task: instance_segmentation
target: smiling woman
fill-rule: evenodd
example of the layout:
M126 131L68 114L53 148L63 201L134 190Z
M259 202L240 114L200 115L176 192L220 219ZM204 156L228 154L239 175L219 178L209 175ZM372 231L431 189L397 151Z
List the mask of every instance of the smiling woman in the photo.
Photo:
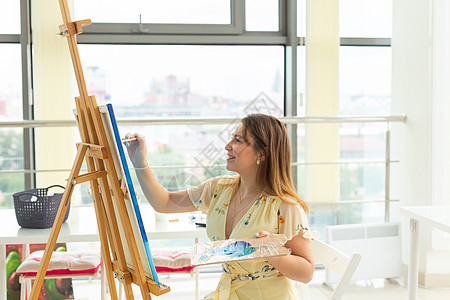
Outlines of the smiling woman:
M244 133L243 134L242 124L237 127L237 129L233 135L231 141L224 147L227 151L227 170L232 171L239 173L246 172L252 173L255 171L256 165L260 163L260 159L257 154L253 146L254 143L253 138L246 139L243 137Z
M128 133L124 138L133 139L128 145L128 153L146 198L156 211L165 213L188 212L199 210L207 214L207 234L212 241L258 237L263 237L269 234L284 234L287 238L286 246L293 251L290 255L279 257L269 257L237 262L227 262L223 264L224 273L216 290L208 297L212 298L219 296L225 299L236 297L240 299L297 299L296 291L288 278L302 282L309 282L313 276L314 266L310 244L311 236L307 219L308 206L297 194L293 186L290 170L290 144L285 126L277 118L261 114L250 114L242 119L225 148L227 155L227 170L235 172L239 175L213 177L197 186L181 191L169 192L158 182L147 162L147 145L144 137L136 133ZM244 277L253 279L245 281Z
M339 6L329 6L325 10L339 9L339 35L326 42L341 43L333 64L339 64L339 73L328 86L338 86L339 97L331 106L317 105L322 101L310 101L312 96L325 88L308 86L306 95L306 79L311 80L309 71L318 69L310 63L311 53L320 65L331 56L307 48L304 41L315 37L306 31L306 20L318 20L324 17L324 10L319 9L319 18L312 17L316 1L251 0L191 0L144 1L140 0L72 0L74 20L89 19L93 22L77 39L90 95L94 95L101 104L114 103L119 121L125 121L124 132L139 130L149 141L148 157L159 183L169 191L171 207L155 204L163 212L197 210L188 195L198 200L198 208L215 213L224 219L209 219L208 231L213 239L242 234L239 228L253 226L258 217L256 208L276 198L275 202L280 204L277 225L281 232L292 225L291 205L268 194L265 188L251 187L239 176L226 176L233 172L223 167L229 153L228 168L246 174L254 165L244 168L236 163L243 158L237 140L234 149L223 150L234 124L216 123L221 118L237 119L256 111L277 116L321 116L334 118L336 113L328 113L327 107L337 107L342 115L386 114L391 110L391 92L389 83L391 71L391 31L392 0L341 0ZM385 154L389 144L385 142L386 123L344 123L330 137L317 142L311 138L326 136L324 129L316 135L309 134L309 124L288 125L293 157L292 173L298 194L311 202L310 223L315 230L323 230L329 225L382 221L390 201ZM41 8L56 5L58 1L0 0L0 57L6 64L0 63L0 103L0 107L20 120L25 116L41 121L50 118L35 112L49 112L50 117L60 118L63 112L70 114L70 108L54 113L53 103L73 103L73 97L55 93L55 89L70 91L54 83L55 72L39 73L53 63L61 70L62 64L56 61L67 51L60 51L48 41L62 42L56 32L58 23L45 30L36 27L36 21L60 18L60 11ZM51 142L57 137L59 144L72 149L77 137L66 143L48 129L17 129L13 132L2 126L0 132L5 138L0 146L0 161L20 163L9 170L0 165L0 204L10 204L9 192L31 188L42 179L53 181L52 176L64 179L63 173L73 161L73 154L59 160L47 154L50 147L67 154ZM84 184L80 189L78 204L92 205L89 186ZM199 119L213 118L214 124L193 125L181 124L184 117ZM321 203L330 199L317 197L317 189L329 190L334 186L333 204ZM331 159L317 159L309 155L321 152L324 148L340 155ZM49 96L40 97L37 81L49 83ZM256 153L256 139L250 135L243 139L250 141L248 148ZM175 125L157 125L150 120L159 118L167 119ZM213 206L211 199L219 188L225 190L216 195L222 199ZM37 41L45 41L49 48L36 51ZM298 215L306 215L306 208L294 203ZM15 47L13 55L4 55L3 48ZM186 192L190 186L196 186L215 176L221 176ZM337 171L331 176L324 170L330 166ZM136 172L137 176L146 177L148 169ZM23 25L27 19L32 26L29 33ZM216 220L220 232L215 234L212 225ZM171 32L152 32L166 27ZM234 212L234 220L229 222L226 217ZM178 193L189 201L179 202ZM32 57L23 54L32 47ZM309 175L310 169L319 175L314 178ZM304 222L299 222L299 229L309 226ZM288 275L281 265L277 265L282 274ZM17 92L4 94L12 86ZM271 169L265 174L281 175ZM42 34L48 32L49 40L42 38ZM266 164L259 159L259 170ZM64 83L70 84L70 78L64 77ZM144 156L138 163L148 162ZM137 193L143 198L140 186ZM139 145L146 140L138 139Z

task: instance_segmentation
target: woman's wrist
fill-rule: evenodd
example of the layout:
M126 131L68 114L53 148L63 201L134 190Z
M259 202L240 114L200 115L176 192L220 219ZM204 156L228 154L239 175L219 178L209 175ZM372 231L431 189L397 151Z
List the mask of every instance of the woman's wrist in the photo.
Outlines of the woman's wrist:
M144 167L138 167L134 166L134 169L137 170L144 170L148 168L149 168L149 164L148 161Z

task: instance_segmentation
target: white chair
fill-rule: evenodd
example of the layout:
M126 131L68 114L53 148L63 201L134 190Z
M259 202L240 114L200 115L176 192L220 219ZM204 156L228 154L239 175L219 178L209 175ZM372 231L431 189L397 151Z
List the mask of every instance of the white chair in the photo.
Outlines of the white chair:
M314 260L322 264L339 275L339 279L330 297L330 300L339 300L343 295L345 290L350 282L355 271L358 266L362 256L358 253L354 253L351 257L343 253L339 250L319 240L315 239L311 240L311 244Z

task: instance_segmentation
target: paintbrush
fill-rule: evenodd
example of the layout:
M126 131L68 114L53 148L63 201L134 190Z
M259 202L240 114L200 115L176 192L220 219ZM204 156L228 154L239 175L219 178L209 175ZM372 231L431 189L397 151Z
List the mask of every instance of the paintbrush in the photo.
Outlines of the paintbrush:
M124 142L128 142L137 140L136 136L135 138L127 138L129 139L125 138L122 138L121 141Z

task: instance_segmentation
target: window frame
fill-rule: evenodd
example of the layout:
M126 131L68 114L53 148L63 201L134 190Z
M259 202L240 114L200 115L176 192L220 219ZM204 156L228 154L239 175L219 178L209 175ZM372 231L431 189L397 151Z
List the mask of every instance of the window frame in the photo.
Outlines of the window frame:
M83 33L77 36L78 44L113 44L132 45L136 44L155 45L282 45L285 49L284 87L285 91L284 108L285 117L295 117L297 113L297 61L298 57L297 48L305 45L306 36L297 36L297 0L279 0L279 31L245 31L245 3L241 0L230 0L231 14L231 24L161 24L139 23L94 23L83 28ZM32 75L32 59L31 54L32 44L30 6L30 0L20 0L21 34L0 34L0 43L17 43L21 45L22 72L22 88L23 120L34 120L33 112ZM34 127L24 127L24 164L25 170L35 170L34 143ZM350 46L391 47L391 38L350 38L340 37L340 47ZM26 181L26 188L35 188L35 172L25 173ZM297 138L291 138L293 161L297 162ZM291 137L296 136L297 126L294 122L287 125ZM146 29L149 25L151 29L147 32L139 32L141 28ZM296 174L294 164L293 174ZM293 178L295 183L297 178Z
M195 24L145 23L94 23L83 31L86 34L94 33L99 34L135 34L139 35L154 34L241 34L244 30L244 25L245 11L244 2L239 0L230 0L230 24Z
M22 116L23 120L34 120L33 111L32 84L31 49L31 25L30 2L26 0L20 0L20 34L0 34L0 44L4 43L11 44L20 44L21 52L21 65L22 101ZM24 160L24 169L35 169L34 144L34 128L23 128ZM25 173L25 188L34 188L36 179L35 174Z

